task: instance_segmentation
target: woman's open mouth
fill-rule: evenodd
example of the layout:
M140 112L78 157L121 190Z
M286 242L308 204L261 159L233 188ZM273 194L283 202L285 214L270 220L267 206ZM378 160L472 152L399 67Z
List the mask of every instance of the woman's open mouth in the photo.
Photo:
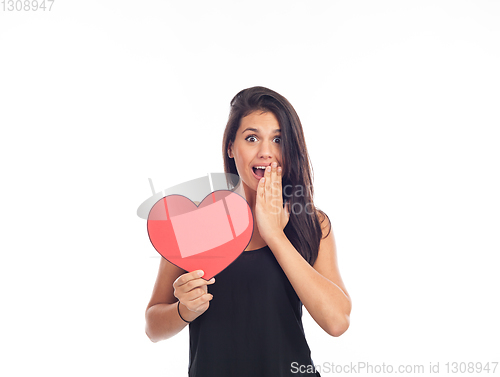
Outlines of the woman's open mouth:
M254 177L259 180L263 177L264 177L265 169L263 169L260 167L253 167L252 169Z

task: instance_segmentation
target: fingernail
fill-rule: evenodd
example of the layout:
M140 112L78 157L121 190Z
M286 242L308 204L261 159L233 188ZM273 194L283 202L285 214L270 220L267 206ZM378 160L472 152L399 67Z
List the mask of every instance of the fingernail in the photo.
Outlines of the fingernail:
M199 272L198 270L198 276L200 276L200 277L204 275L204 271L200 270Z
M273 162L272 165L272 167L275 167L273 168L277 167L277 163L275 162Z
M214 281L215 283L215 278L211 278L209 282L213 283Z
M266 171L269 171L267 172L271 171L271 167L269 165L266 169Z

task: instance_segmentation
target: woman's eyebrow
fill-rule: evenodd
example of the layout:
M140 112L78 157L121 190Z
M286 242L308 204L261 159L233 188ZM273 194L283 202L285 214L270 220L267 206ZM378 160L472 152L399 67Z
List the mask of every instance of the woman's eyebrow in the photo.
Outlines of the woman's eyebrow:
M254 132L259 133L259 130L254 128L250 128L250 127L242 131L242 133L247 132L245 131L250 131ZM274 133L278 133L282 131L280 129L276 129L272 132Z

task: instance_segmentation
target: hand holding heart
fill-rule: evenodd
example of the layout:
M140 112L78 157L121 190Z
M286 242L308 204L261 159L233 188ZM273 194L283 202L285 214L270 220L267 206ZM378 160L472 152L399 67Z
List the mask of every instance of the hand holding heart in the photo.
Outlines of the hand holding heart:
M173 284L174 292L174 296L185 306L191 311L196 313L201 314L207 310L209 306L209 302L213 299L213 295L209 294L207 288L207 284L213 284L215 281L214 277L208 282L200 277L203 276L203 271L199 270L184 274L178 277Z
M289 220L289 204L283 207L282 190L282 171L281 167L277 168L277 163L273 162L272 167L267 167L264 176L259 182L257 189L255 212L256 221L259 232L263 240L267 242L274 237L282 233Z

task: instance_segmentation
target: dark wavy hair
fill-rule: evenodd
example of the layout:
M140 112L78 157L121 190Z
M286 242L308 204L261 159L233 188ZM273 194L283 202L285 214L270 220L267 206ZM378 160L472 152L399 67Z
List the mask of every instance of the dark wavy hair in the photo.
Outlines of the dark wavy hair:
M321 223L328 217L325 213L314 206L313 199L312 168L307 150L301 123L296 111L285 97L265 87L257 86L240 91L231 101L229 118L224 132L223 143L222 147L225 173L238 174L234 160L227 155L229 143L233 143L242 118L255 111L272 112L278 120L281 130L281 144L283 175L283 203L288 202L290 206L290 219L283 232L293 245L311 266L317 259L322 233ZM328 219L329 229L327 236L331 230L331 225ZM232 182L234 186L238 182Z

